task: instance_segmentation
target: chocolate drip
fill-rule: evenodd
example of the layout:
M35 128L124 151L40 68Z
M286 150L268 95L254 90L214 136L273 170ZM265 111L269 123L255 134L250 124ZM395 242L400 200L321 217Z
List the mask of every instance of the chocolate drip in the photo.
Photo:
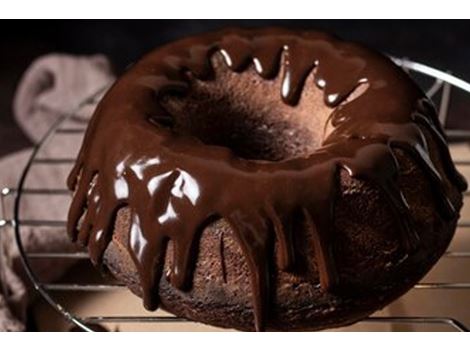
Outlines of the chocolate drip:
M250 269L256 330L264 330L270 298L270 266L275 236L279 244L277 263L281 270L290 270L296 261L291 228L292 215L301 209L314 235L315 255L322 289L331 290L341 284L335 267L334 252L334 212L339 183L338 172L343 168L352 177L372 182L385 193L401 231L400 240L405 250L409 251L416 247L419 241L408 204L397 183L400 168L394 152L399 148L416 160L428 176L436 192L436 198L445 220L454 219L457 215L447 195L442 178L449 177L462 191L467 185L455 169L433 110L423 94L400 69L381 56L356 45L346 43L319 33L301 33L278 29L255 30L230 30L187 39L163 47L148 55L119 79L99 105L87 131L77 162L69 177L68 187L76 192L69 213L68 230L72 238L88 246L92 262L99 265L112 236L115 218L119 208L130 207L132 218L128 248L139 274L145 306L150 310L158 307L158 287L163 271L165 252L171 240L174 254L168 280L177 288L188 289L191 284L197 245L203 228L213 219L222 217L230 223ZM221 52L229 69L239 73L252 64L261 78L270 79L278 75L281 60L284 64L281 97L286 104L296 105L300 98L304 83L312 74L317 86L323 90L325 103L334 109L329 119L334 127L319 149L308 157L274 162L241 159L226 148L206 145L194 138L181 136L155 122L168 116L157 99L168 92L182 94L187 92L191 76L204 80L211 79L210 57L216 52ZM424 130L428 131L437 145L446 175L441 175L430 157ZM368 84L366 92L350 101L346 98L360 85Z

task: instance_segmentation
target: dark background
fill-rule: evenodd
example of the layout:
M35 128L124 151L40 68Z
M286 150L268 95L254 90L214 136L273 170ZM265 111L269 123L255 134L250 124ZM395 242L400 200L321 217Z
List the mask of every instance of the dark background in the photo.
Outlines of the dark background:
M63 52L77 54L90 54L101 53L107 55L111 60L117 73L121 72L126 66L154 47L164 43L187 35L228 26L250 27L272 25L325 30L346 39L360 42L394 56L405 57L431 65L441 69L449 70L463 79L470 80L470 21L410 21L356 20L352 21L336 20L223 20L165 21L159 20L147 21L75 21L4 21L0 60L0 156L31 145L28 140L17 127L12 116L11 104L16 85L23 72L34 58L50 52Z

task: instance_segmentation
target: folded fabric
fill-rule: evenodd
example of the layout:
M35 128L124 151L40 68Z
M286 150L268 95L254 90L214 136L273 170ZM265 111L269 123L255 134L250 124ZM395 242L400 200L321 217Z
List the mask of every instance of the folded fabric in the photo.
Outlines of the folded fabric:
M87 98L109 84L114 79L107 59L101 55L85 57L77 57L61 54L51 54L38 59L28 68L18 86L13 105L17 122L33 142L38 142L58 118L72 111ZM25 329L26 310L30 297L28 288L29 283L23 272L18 251L12 229L4 227L0 235L1 283L0 298L0 331L20 331ZM26 252L57 251L69 251L74 250L63 229L25 227L22 233L22 243ZM21 211L24 218L51 219L64 219L68 202L67 196L45 203L39 203L33 199L25 198L21 205ZM30 149L7 156L0 161L0 187L15 187L31 153ZM49 184L54 188L63 188L68 168L31 168L31 175L28 179L27 187L32 188ZM55 280L65 272L73 262L69 260L59 265L57 261L38 260L34 262L34 271L45 282ZM77 143L69 140L53 144L42 152L44 157L67 153L74 155L77 151ZM85 126L95 106L91 104L85 106L76 113L79 122ZM8 213L8 209L3 209L3 214ZM6 207L12 206L7 203Z
M17 121L27 135L34 141L38 141L56 120L60 116L66 113L70 113L70 109L88 97L104 84L110 82L113 78L108 60L103 55L97 55L85 57L76 57L63 54L51 54L42 57L33 62L24 75L17 89L13 104L14 113Z

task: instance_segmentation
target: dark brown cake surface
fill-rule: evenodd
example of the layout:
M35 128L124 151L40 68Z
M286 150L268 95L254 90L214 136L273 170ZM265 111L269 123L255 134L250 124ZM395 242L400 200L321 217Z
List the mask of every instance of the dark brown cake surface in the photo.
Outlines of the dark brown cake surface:
M69 178L69 187L76 192L70 209L68 230L73 238L88 246L92 262L104 265L142 299L147 309L162 307L182 317L240 330L311 330L344 325L363 318L405 292L427 272L445 250L453 235L466 184L454 167L432 105L411 79L388 59L368 49L323 34L280 29L238 30L233 29L192 37L158 48L138 62L115 83L98 106L88 129L77 162Z

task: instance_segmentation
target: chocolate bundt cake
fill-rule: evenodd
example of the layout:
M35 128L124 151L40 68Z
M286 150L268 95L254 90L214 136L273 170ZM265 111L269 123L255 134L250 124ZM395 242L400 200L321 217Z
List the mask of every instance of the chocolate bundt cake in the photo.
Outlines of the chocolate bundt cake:
M425 275L446 249L454 233L466 183L453 164L433 106L416 84L387 58L371 50L320 33L273 29L225 30L184 39L158 48L131 67L109 90L96 109L68 184L74 195L69 214L68 230L73 240L87 246L93 263L105 268L143 299L145 307L151 310L159 307L185 318L219 326L247 330L316 330L354 323L399 297Z

